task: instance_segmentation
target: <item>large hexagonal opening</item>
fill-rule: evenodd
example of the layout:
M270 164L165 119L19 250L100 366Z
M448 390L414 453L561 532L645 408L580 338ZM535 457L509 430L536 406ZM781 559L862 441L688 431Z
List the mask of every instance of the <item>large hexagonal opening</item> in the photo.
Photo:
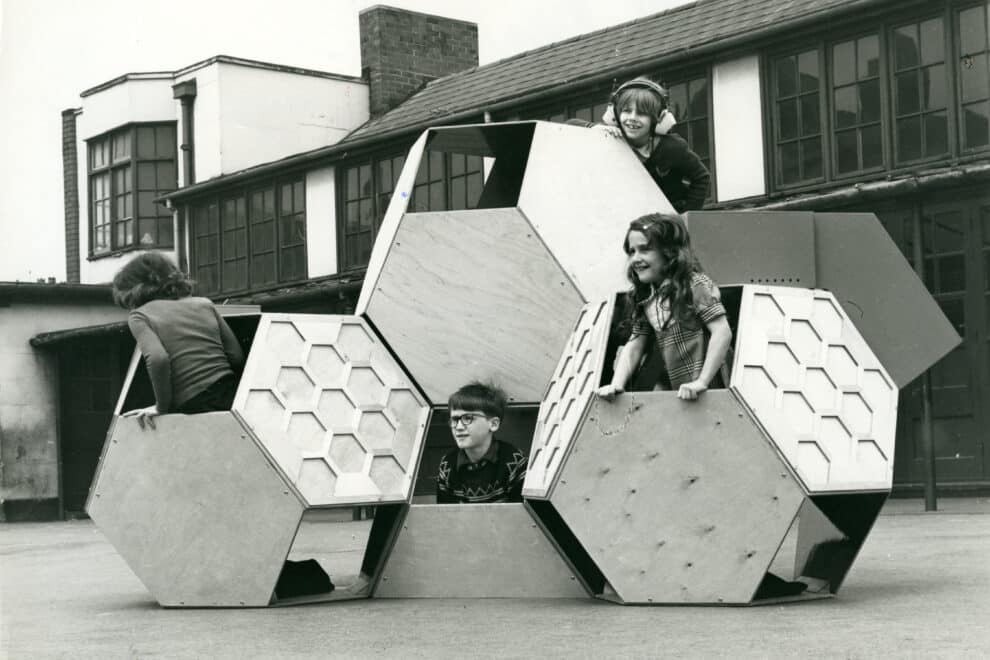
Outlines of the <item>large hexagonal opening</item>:
M140 349L135 348L115 410L115 415L126 411L155 405L155 398L145 361L141 357ZM261 318L256 308L248 311L235 307L226 310L221 304L217 308L233 331L246 357L249 352ZM239 379L241 374L237 373Z

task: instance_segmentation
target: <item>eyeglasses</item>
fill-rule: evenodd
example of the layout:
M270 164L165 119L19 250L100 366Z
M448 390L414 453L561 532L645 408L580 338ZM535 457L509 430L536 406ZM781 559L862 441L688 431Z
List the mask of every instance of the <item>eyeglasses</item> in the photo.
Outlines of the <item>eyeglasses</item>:
M467 413L467 414L452 416L449 419L449 423L451 427L455 428L462 423L466 427L471 425L476 418L490 419L487 415L476 413Z

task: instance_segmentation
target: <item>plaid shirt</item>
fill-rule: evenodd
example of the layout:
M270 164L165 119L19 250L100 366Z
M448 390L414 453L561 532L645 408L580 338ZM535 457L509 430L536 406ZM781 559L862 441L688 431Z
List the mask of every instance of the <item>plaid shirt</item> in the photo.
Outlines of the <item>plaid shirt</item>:
M676 390L683 384L695 380L700 376L707 350L708 334L706 324L727 314L721 302L719 290L711 278L703 273L693 273L691 281L691 288L696 318L689 321L681 321L671 317L669 300L660 298L656 289L647 300L640 304L632 330L632 335L654 335L657 348L662 356L665 369L658 384L658 388Z

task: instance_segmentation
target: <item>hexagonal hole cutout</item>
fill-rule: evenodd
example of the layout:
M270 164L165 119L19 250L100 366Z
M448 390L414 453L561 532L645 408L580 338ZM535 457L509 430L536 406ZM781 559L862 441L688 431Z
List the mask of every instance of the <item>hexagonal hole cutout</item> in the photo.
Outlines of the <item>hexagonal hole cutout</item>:
M376 456L372 458L370 473L370 477L383 493L395 493L404 491L403 485L406 477L406 473L393 456Z
M800 472L812 483L827 483L830 469L830 460L815 441L800 441L798 444L798 464L800 467Z
M841 417L848 427L857 435L866 435L871 432L872 422L872 412L862 397L859 393L854 392L852 393L843 393L842 398Z
M799 363L797 357L785 342L770 342L767 347L765 369L775 383L779 385L793 384L797 382L799 373Z
M337 346L349 362L365 362L370 359L372 347L374 342L365 329L359 323L346 323L341 328L338 337Z
M317 404L317 410L325 423L335 430L353 428L356 423L358 409L343 390L332 389L322 391Z
M306 341L293 324L288 321L273 321L269 326L265 342L274 353L287 361L295 361L302 359L302 351Z
M384 405L387 399L388 389L371 367L353 367L347 385L350 395L354 397L358 405Z
M367 453L355 436L350 434L334 434L330 444L329 457L338 474L349 473L359 473L363 472Z
M841 337L843 325L843 318L839 311L831 300L827 298L820 298L816 297L813 302L812 307L812 319L814 326L825 341L834 341Z
M803 389L806 398L817 412L827 411L836 409L837 387L822 368L808 368L805 373L805 379Z
M859 366L855 359L846 347L842 345L830 345L827 350L826 367L830 375L839 387L853 387L857 385Z
M784 413L795 432L801 436L809 436L813 433L814 413L811 406L805 398L800 392L784 392L782 396L782 408Z
M313 345L310 350L307 362L308 367L320 386L326 387L341 386L346 368L345 362L333 346L325 345Z
M305 455L318 455L323 454L328 437L327 431L313 413L291 413L286 435L291 443Z
M794 353L802 364L809 365L820 364L822 357L822 339L808 320L793 320L790 324L788 342Z
M358 431L365 446L375 450L386 450L391 448L395 439L396 429L382 412L366 411L361 414Z
M312 404L315 388L315 384L301 367L282 367L279 371L276 383L279 392L290 408L296 410L309 408Z

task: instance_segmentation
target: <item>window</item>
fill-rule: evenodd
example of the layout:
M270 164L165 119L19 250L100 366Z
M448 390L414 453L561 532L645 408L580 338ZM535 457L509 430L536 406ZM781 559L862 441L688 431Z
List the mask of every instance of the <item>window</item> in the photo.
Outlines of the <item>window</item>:
M959 64L960 138L962 152L986 148L990 143L990 60L990 48L988 44L988 5L984 3L957 12L958 35L957 60Z
M949 150L947 113L948 95L947 91L948 79L945 63L945 44L944 21L941 16L931 19L898 27L892 31L894 141L895 159L898 164L947 154Z
M669 107L677 122L672 132L676 133L687 141L691 149L699 158L708 170L712 173L712 153L710 135L710 110L708 77L691 78L685 82L672 84L668 87L669 95Z
M782 185L821 180L823 176L823 162L821 126L821 67L819 50L813 49L775 59L772 71L772 82L775 98L773 110L776 148L777 182Z
M306 244L305 187L303 179L299 179L256 186L195 204L191 207L192 271L197 282L198 292L203 295L240 291L302 280L307 277Z
M139 248L161 248L173 246L173 231L172 212L154 199L177 188L176 157L176 133L174 124L138 124L125 127L92 139L88 141L90 255L94 257Z
M879 36L875 34L833 44L831 51L831 98L833 110L833 121L832 134L835 157L834 169L837 176L878 168L884 164L881 122L881 101L879 51Z

